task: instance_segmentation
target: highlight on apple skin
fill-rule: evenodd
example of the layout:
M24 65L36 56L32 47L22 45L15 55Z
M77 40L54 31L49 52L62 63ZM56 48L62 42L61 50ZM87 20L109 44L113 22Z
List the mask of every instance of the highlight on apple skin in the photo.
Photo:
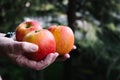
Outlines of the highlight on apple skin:
M72 50L74 43L74 34L71 28L67 26L59 25L60 26L52 25L47 29L51 32L52 32L53 36L54 35L56 42L56 52L57 52L61 55L63 55L70 52Z
M30 21L26 21L19 24L16 28L15 32L16 36L15 34L16 38L17 41L22 41L25 35L30 32L35 30L42 29L42 26L39 24L40 23L34 20Z
M37 52L33 53L26 53L25 56L32 60L38 61L44 59L48 54L53 53L56 51L56 44L55 39L52 33L46 29L39 29L41 30L36 30L29 33L24 37L23 41L24 41L36 44L36 46L37 44L39 48Z

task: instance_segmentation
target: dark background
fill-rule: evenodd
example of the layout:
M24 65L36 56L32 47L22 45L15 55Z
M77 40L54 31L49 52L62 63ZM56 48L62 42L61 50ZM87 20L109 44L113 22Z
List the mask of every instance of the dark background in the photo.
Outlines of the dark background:
M78 48L75 50L70 52L71 58L64 62L56 62L51 65L45 69L41 71L37 71L26 68L20 67L6 59L0 58L0 74L2 75L3 79L4 80L120 80L120 0L0 0L0 32L6 33L6 32L10 31L14 31L18 24L19 24L25 20L34 19L39 21L44 27L48 27L50 24L67 25L72 28L75 34L75 44Z

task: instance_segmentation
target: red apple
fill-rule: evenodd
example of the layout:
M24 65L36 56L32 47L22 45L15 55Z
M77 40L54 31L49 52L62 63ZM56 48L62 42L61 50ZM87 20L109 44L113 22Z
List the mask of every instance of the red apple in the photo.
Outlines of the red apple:
M34 30L42 29L41 25L36 21L32 20L33 21L27 21L23 22L17 26L15 33L16 33L16 40L18 41L22 41L25 35L30 32Z
M56 42L56 52L57 52L61 55L63 55L70 52L73 47L74 43L74 35L72 29L67 26L63 26L61 25L59 26L53 25L49 27L48 30L51 31L55 38Z
M52 33L46 29L40 29L42 30L37 30L30 32L24 37L23 41L24 41L36 44L36 46L37 44L39 48L37 52L33 53L27 53L24 55L30 59L37 61L44 59L49 53L54 53L56 50L56 44L55 39Z

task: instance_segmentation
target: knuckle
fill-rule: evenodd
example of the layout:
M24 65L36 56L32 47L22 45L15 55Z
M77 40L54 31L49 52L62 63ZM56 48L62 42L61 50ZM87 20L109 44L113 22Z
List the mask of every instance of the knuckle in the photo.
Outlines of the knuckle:
M14 53L18 53L22 52L22 44L16 43L14 45L13 51L14 49Z
M16 59L17 64L22 67L24 64L23 65L23 60L21 56L17 56Z

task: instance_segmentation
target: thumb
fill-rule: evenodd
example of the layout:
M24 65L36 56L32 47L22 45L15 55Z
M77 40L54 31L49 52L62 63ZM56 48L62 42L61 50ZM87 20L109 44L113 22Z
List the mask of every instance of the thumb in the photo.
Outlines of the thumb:
M28 52L26 53L32 52L36 52L38 50L38 46L32 43L24 42L16 42L14 46L14 49L18 50L19 52L23 51L21 52Z

